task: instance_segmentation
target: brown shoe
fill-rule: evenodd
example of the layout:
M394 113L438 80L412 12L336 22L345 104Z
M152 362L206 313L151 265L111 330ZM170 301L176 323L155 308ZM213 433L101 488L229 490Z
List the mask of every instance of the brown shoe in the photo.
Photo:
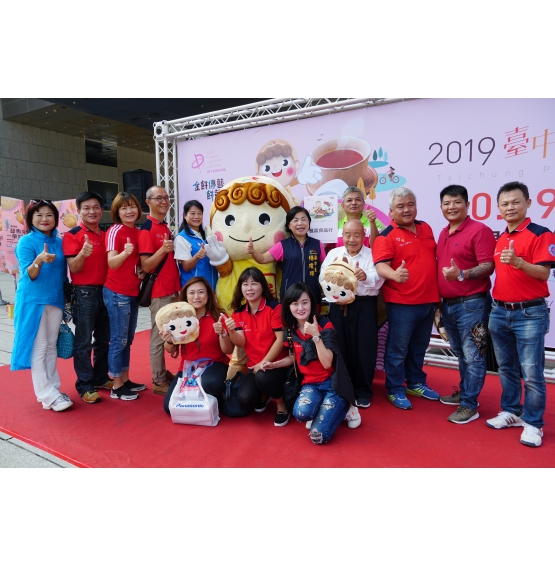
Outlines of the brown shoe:
M165 396L169 388L169 383L165 382L163 382L159 384L155 382L153 382L152 392L155 394L163 395Z
M172 374L169 370L166 370L165 378L168 385L174 380L175 376L176 375Z

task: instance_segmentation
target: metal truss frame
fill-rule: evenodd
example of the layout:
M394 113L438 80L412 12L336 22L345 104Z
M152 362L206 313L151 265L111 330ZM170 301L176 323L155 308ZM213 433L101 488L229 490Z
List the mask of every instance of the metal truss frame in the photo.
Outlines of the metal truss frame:
M412 100L403 98L276 98L261 102L230 108L225 110L201 114L186 118L153 123L156 159L157 184L165 188L170 198L170 206L166 219L173 233L177 233L179 213L178 186L177 142L238 130L302 119L363 108ZM447 342L432 335L424 363L448 367L458 367L458 361ZM545 369L546 381L555 383L555 368ZM555 352L545 350L546 361L555 362ZM440 355L429 351L440 350Z

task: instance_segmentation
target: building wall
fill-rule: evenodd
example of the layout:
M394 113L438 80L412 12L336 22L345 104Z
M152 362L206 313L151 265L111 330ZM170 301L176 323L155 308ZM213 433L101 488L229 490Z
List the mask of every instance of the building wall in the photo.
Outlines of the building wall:
M2 119L0 105L0 195L24 199L26 203L35 197L56 200L75 198L79 193L87 189L87 179L110 182L119 184L119 191L123 190L122 172L139 168L151 171L156 179L154 154L122 147L118 147L118 167L114 168L85 163L85 139L20 124Z

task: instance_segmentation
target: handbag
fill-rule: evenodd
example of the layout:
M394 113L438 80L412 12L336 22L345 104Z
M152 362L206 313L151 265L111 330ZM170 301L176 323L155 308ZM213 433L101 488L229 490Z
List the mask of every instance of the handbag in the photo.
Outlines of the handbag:
M74 349L74 335L71 329L68 325L69 319L66 320L66 315L64 312L64 316L61 322L57 342L57 355L59 358L66 359L73 357Z
M168 256L167 252L164 258L157 267L154 272L146 274L142 281L140 285L138 298L138 302L139 306L144 307L149 307L151 303L152 295L152 291L156 280L166 261Z
M170 398L169 409L173 423L209 426L215 426L219 422L218 403L216 398L206 393L202 387L202 374L213 362L209 359L199 359L195 361L187 361L184 366L183 375L179 378Z
M289 411L292 409L300 392L303 376L298 369L295 356L292 338L290 328L287 331L287 338L289 345L289 353L293 360L293 365L288 370L287 377L283 387L283 394L284 402Z
M239 371L233 377L225 380L225 390L222 398L221 411L228 417L243 417L249 414L251 409L250 407L242 407L239 403L238 397L239 385L238 383L242 375Z

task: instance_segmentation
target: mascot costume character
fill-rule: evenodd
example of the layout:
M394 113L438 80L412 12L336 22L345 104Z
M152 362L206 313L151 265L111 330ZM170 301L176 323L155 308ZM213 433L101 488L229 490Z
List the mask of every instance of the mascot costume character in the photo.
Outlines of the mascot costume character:
M275 262L259 265L244 249L246 243L252 238L255 249L263 255L277 242L285 239L285 220L287 212L295 205L290 194L276 180L263 176L251 176L236 179L226 184L216 195L210 214L210 231L205 248L211 264L218 270L219 276L216 292L220 304L224 309L229 310L233 293L240 275L248 267L258 267L267 279L270 289L277 297L280 283ZM235 348L233 355L228 376L232 378L238 370L244 369L246 359L243 349Z

